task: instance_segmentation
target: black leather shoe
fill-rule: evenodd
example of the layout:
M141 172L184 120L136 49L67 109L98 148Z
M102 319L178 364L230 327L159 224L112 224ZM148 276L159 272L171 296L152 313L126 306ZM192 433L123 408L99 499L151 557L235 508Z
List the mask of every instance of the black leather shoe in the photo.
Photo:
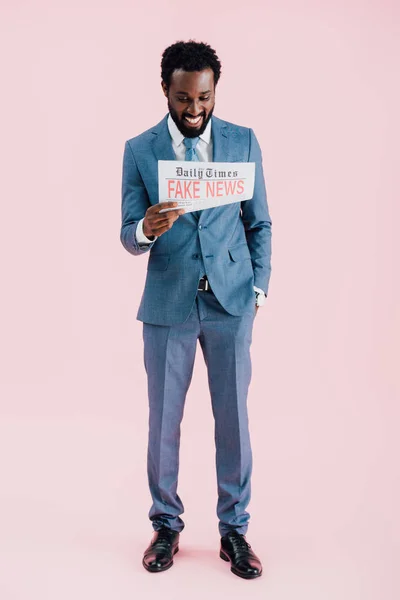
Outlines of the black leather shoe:
M154 532L151 542L147 549L145 550L142 562L143 566L150 572L158 572L165 571L173 565L173 556L179 551L179 532L163 526L158 530Z
M262 566L259 559L252 550L244 535L239 533L235 530L233 530L221 538L220 556L223 560L231 562L231 571L235 574L246 579L252 579L260 576L262 572Z

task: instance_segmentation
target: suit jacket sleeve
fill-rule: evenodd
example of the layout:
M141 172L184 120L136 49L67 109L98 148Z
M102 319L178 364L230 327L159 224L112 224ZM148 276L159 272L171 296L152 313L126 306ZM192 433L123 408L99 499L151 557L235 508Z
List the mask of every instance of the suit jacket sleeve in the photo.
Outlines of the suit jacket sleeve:
M136 229L139 222L145 215L147 209L151 206L146 189L136 164L133 152L128 141L126 140L123 158L122 183L122 197L121 214L122 220L120 236L121 243L127 251L134 255L146 253L154 245L155 241L143 245L139 244L136 238Z
M253 199L241 202L242 217L244 225L247 242L251 256L252 264L254 272L254 285L264 290L267 296L271 271L271 231L272 221L269 212L263 170L261 149L253 130L249 128L250 145L248 162L255 162L255 181Z

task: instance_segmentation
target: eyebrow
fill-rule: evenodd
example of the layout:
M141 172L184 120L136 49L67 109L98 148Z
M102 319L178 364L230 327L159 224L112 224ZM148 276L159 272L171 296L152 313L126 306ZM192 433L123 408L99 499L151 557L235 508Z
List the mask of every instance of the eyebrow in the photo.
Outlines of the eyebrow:
M179 95L177 94L186 95L190 95L186 92L182 91L177 91L176 94ZM204 91L199 94L199 95L203 95L207 94L211 92L211 90L206 90L208 91Z

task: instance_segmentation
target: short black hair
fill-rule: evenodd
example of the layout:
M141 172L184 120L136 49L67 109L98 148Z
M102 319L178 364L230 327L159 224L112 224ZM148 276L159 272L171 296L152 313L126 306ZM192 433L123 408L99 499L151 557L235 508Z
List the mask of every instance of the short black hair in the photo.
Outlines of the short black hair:
M214 85L216 86L221 74L221 64L215 51L211 46L205 43L189 40L188 42L180 41L176 42L165 49L162 55L161 68L161 76L162 80L169 88L172 74L175 69L182 69L186 71L200 71L207 68L212 68L214 75Z

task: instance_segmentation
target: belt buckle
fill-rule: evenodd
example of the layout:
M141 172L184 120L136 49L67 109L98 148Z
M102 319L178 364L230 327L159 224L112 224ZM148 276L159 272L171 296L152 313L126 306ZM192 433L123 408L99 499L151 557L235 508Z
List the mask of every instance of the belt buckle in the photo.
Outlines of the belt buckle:
M210 287L209 284L208 279L201 278L198 283L203 282L204 286L203 288L201 285L198 285L198 291L208 291L209 287Z

